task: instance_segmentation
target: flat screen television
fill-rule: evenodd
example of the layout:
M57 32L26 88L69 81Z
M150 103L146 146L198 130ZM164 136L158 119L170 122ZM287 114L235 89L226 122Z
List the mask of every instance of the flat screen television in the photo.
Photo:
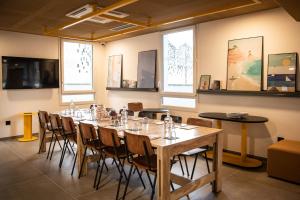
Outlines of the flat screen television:
M16 57L2 56L2 89L29 89L52 88L59 88L59 60L57 59L28 58L22 57Z

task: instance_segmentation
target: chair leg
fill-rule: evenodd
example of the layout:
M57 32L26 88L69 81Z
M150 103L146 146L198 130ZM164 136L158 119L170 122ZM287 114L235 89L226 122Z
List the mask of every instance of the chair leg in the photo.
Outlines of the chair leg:
M42 139L40 144L38 153L41 153L41 151L44 141L46 133L46 130L42 135Z
M46 159L48 159L51 151L51 148L53 140L54 136L53 138L54 133L52 133L50 142L47 155Z
M97 162L97 167L95 176L94 181L93 188L97 187L96 186L96 184L98 176L100 166L100 162L102 159L104 163L105 159L105 155L103 159L101 152L100 154L99 159Z
M62 147L59 141L57 134L55 134L55 138L59 145L61 150L62 150Z
M205 150L204 154L206 162L208 173L210 173L210 169L209 165L206 151Z
M157 179L157 175L155 175L154 180L152 191L151 196L151 200L153 200L155 192L156 181Z
M130 179L133 167L133 164L131 164L130 170L128 176L128 177L124 191L123 198L121 199L125 200L126 195L128 186L129 184ZM137 169L138 174L140 174L138 169L135 167L135 169ZM144 187L145 187L143 181L142 182Z
M136 166L135 165L135 169L137 172L139 177L144 188L145 190L146 188L144 182L142 178L142 175Z
M183 168L183 167L180 156L178 154L177 158L178 157L181 169L182 173L183 176L185 174Z
M188 178L189 177L189 173L188 166L185 154L183 157L184 157L185 165L187 173Z
M86 146L85 148L82 161L81 164L79 175L78 174L78 179L80 179L83 167L83 165L85 160L87 148Z
M73 174L76 162L77 158L77 153L76 151L74 162L72 168L71 176L73 176Z
M64 156L66 149L66 139L64 142L63 149L61 155L60 161L59 164L59 168L61 168L63 162Z
M100 183L103 170L104 166L104 161L101 166L101 167L98 180L97 183L96 190L100 189L99 188ZM105 160L106 156L105 154L103 160Z
M193 165L192 174L191 175L191 179L193 179L195 169L198 157L198 152L195 156L195 159Z
M116 200L120 199L119 198L119 195L121 183L123 176L123 172L122 174L123 170L123 168L121 165L122 170L120 174L120 175L118 183L118 187L116 196ZM126 180L127 182L128 180L125 176ZM123 165L121 163L118 164Z
M56 142L56 140L54 140L54 143L51 151L50 160L52 159L53 153L55 148Z

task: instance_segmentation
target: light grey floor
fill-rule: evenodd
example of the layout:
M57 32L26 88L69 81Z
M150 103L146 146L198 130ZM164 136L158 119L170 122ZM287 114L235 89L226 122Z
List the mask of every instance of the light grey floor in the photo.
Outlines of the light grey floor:
M88 176L78 179L76 172L73 177L70 175L73 158L72 154L67 154L62 169L57 168L60 156L60 150L57 148L51 161L46 160L46 153L41 154L37 154L38 148L38 142L21 143L14 140L0 141L0 200L53 200L60 199L67 200L71 199L90 200L99 199L103 200L110 199L115 199L115 195L117 190L117 180L118 174L114 165L110 165L111 161L107 161L109 168L109 173L104 171L101 187L97 192L92 187L96 164L90 164ZM213 199L252 200L300 200L300 186L275 179L269 178L264 170L251 171L223 165L223 191L217 195L211 192L211 185L207 185L191 194L191 199L202 199L209 200ZM126 199L150 199L150 189L144 190L136 174L135 174L131 180ZM199 158L195 177L198 177L206 173L205 161ZM180 173L180 169L177 163L173 170L176 173ZM144 180L147 184L147 179L144 173ZM123 192L124 184L121 189ZM190 166L192 160L189 160ZM127 172L129 167L126 167Z

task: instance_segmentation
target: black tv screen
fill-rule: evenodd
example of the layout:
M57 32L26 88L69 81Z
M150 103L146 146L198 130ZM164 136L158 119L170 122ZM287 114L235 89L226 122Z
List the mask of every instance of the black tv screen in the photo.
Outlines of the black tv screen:
M2 89L28 89L51 88L59 88L59 59L48 59L34 58L14 57L2 56Z

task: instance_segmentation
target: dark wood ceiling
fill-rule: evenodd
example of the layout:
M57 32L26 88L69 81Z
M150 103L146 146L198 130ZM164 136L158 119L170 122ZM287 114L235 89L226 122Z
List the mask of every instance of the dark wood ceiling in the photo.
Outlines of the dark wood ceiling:
M28 0L6 0L0 2L0 29L3 30L44 35L46 29L50 29L72 21L74 19L64 16L69 12L74 10L86 4L96 4L102 7L109 6L119 1L115 0ZM254 2L251 0L141 0L116 10L130 15L125 19L129 19L146 23L150 21L153 24L173 20L181 17L186 17L194 15L222 9L240 6ZM151 32L185 26L202 22L236 16L248 13L255 12L278 7L278 4L271 0L261 0L260 3L255 5L227 11L192 18L188 20L152 27L127 34L103 39L109 41L127 37L130 37ZM113 22L106 24L99 24L86 21L65 29L59 32L60 35L65 35L77 37L81 37L89 39L93 34L93 38L99 38L117 33L110 30L108 30L123 23L117 22Z

